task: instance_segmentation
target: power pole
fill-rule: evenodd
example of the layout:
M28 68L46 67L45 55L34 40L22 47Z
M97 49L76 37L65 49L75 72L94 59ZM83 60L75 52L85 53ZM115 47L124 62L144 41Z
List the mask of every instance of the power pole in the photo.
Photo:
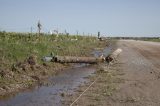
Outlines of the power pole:
M64 34L67 35L67 32L65 28Z
M76 33L78 36L79 33L77 29Z
M42 26L40 22L40 20L39 20L37 25L38 29L38 36L40 36L40 34Z
M31 29L31 34L32 36L33 28L33 27L31 27L30 31Z
M100 32L98 32L98 39L100 39Z

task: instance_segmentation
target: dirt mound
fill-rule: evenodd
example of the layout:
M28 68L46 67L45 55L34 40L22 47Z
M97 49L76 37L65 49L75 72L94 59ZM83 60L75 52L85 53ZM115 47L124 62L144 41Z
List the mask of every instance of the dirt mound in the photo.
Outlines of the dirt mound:
M37 61L37 57L33 55L28 57L22 62L17 62L17 63L12 65L11 69L2 69L1 67L0 72L0 76L2 79L0 83L0 94L1 96L7 94L11 92L18 91L19 89L23 89L28 87L33 86L33 83L38 82L46 76L48 75L49 71L46 70L47 66L39 65Z

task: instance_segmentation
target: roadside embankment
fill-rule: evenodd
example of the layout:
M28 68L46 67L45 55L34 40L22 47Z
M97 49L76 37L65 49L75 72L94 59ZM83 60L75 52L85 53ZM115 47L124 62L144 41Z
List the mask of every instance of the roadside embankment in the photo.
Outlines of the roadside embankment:
M1 34L0 39L0 96L5 96L3 95L9 94L13 92L17 92L20 90L25 89L29 87L31 87L37 84L43 83L44 79L48 78L50 76L56 75L56 73L60 72L60 71L73 66L72 64L68 64L64 63L65 64L55 63L46 63L41 61L41 60L43 56L53 55L57 55L66 56L64 55L73 56L92 56L91 52L96 48L102 48L110 44L108 43L110 42L103 41L99 41L96 37L82 36L71 36L59 35L59 38L54 35L49 35L51 36L46 35L40 36L25 34L13 33L9 33L3 32L5 33L0 33Z

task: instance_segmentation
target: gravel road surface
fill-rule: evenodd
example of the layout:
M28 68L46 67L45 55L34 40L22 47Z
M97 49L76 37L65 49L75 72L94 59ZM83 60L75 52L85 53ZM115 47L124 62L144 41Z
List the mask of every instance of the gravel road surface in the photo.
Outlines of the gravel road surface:
M160 106L160 43L143 41L127 40L120 40L118 43L118 47L122 48L123 52L119 57L119 61L121 64L121 70L125 73L123 74L125 75L121 76L125 81L125 83L119 85L119 90L115 92L109 101L111 105L122 106L126 105L127 106Z

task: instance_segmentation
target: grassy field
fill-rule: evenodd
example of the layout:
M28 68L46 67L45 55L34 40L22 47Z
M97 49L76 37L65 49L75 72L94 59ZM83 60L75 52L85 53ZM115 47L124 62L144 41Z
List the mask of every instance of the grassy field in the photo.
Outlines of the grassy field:
M38 37L34 35L25 34L15 33L2 33L1 31L0 36L0 61L3 63L8 63L6 64L1 64L0 68L1 67L5 65L5 66L9 66L15 63L16 62L23 60L27 57L31 55L36 55L38 58L39 61L43 56L50 55L50 53L54 53L56 55L67 55L82 56L86 56L90 55L89 52L92 49L97 46L104 46L99 44L101 43L96 41L98 40L94 37L71 36L61 35L57 38L55 35L51 35L49 36L45 35Z
M19 88L25 88L31 85L36 81L39 81L42 77L46 76L47 77L54 74L54 70L60 70L64 68L69 65L64 64L50 63L46 63L44 64L41 60L43 56L47 56L51 54L52 52L54 55L58 55L79 56L90 56L92 51L96 48L101 48L106 47L107 44L105 40L100 42L96 37L82 36L75 36L59 35L59 37L56 37L56 35L46 35L44 34L40 36L38 36L35 34L20 33L16 33L0 32L0 95L4 95L7 91L9 93L14 91ZM36 65L34 66L27 63L26 64L26 59L31 56L37 57L36 58Z

